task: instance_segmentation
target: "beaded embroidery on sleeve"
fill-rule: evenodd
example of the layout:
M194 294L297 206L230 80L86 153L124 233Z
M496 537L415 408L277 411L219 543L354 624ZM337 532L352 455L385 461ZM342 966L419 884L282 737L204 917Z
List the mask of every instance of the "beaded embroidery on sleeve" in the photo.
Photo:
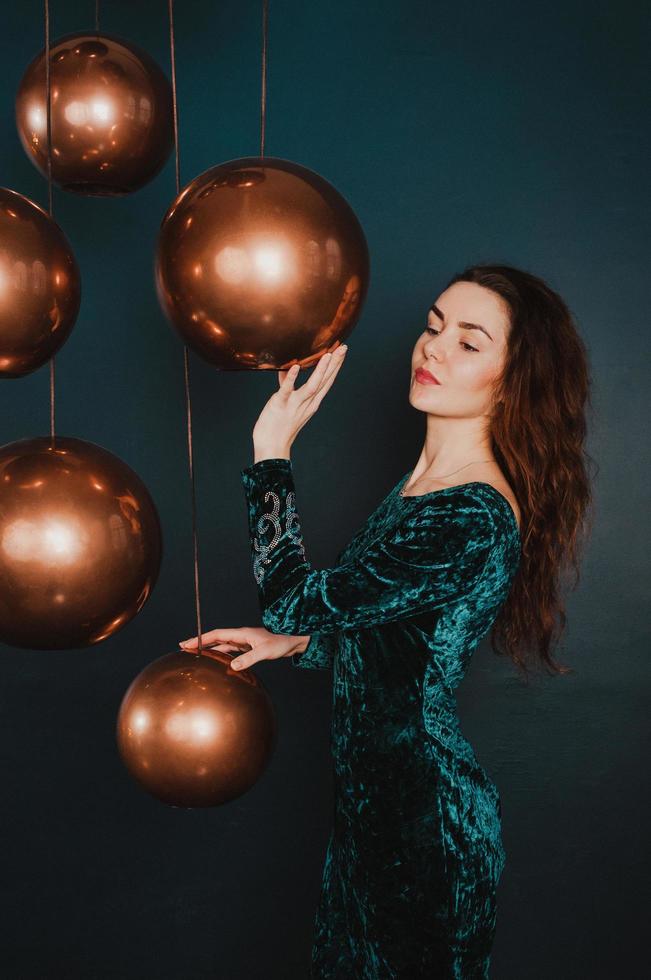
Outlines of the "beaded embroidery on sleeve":
M272 499L272 511L262 515L258 521L257 526L258 535L262 535L268 529L269 525L273 526L274 531L271 541L264 543L256 536L253 543L256 554L254 561L254 577L259 586L264 578L265 571L262 566L269 563L268 555L281 539L282 533L280 517L280 500L278 494L273 491L266 491L264 501ZM290 491L286 498L287 511L286 522L286 532L299 547L303 558L305 558L305 550L303 544L299 518L295 508L295 491Z

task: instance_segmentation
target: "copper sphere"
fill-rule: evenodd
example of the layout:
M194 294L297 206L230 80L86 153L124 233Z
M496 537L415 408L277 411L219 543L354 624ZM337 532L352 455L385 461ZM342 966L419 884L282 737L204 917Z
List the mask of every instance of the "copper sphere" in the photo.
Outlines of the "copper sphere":
M148 54L131 43L111 35L76 33L57 39L50 48L52 179L64 189L86 195L103 196L125 195L142 187L161 170L173 147L173 118L171 86L165 74ZM29 65L20 83L16 100L16 120L20 139L27 154L41 172L47 176L47 137L45 55L43 50Z
M0 377L11 378L26 375L48 361L68 338L78 314L81 290L78 266L66 237L58 225L43 209L26 197L6 188L0 188Z
M232 655L204 649L200 655L179 651L164 656L151 663L132 681L123 698L117 719L117 744L125 766L143 788L164 803L181 807L208 807L225 803L240 796L253 786L267 766L276 742L276 719L271 698L259 679L252 671L232 671L229 666Z
M167 212L160 230L156 262L157 289L161 304L187 344L208 361L222 369L288 369L292 364L311 365L327 350L334 350L351 332L360 315L369 280L369 254L363 230L349 204L333 186L315 172L285 159L252 157L229 161L206 171L186 186Z
M27 439L0 446L0 641L14 646L33 649L71 649L95 644L115 634L143 607L157 579L162 555L161 529L155 506L143 482L129 466L105 449L80 439L56 436L53 448L49 436Z

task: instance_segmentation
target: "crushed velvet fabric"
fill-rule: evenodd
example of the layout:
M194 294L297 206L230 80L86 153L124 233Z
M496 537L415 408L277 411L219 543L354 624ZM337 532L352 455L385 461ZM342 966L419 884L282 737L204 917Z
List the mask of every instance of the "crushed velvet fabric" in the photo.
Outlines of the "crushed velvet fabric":
M472 482L406 498L398 494L412 472L401 478L342 551L334 568L313 569L305 554L290 459L263 459L241 471L248 511L251 553L264 627L275 633L311 636L307 649L291 658L293 666L333 671L332 749L335 793L333 824L325 856L320 902L316 911L311 976L323 980L379 980L419 978L469 980L489 977L490 956L496 923L496 889L506 858L501 836L500 795L460 730L454 691L464 676L474 649L490 627L507 596L520 559L520 532L508 500L488 483Z

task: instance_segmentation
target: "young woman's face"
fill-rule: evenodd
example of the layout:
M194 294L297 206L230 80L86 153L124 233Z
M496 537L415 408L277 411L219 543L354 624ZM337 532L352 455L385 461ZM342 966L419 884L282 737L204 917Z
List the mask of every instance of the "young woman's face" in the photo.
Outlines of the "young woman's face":
M409 401L414 407L437 416L474 417L492 414L494 385L505 363L509 325L508 310L503 300L491 290L475 283L456 282L442 293L427 314L427 322L415 345L412 356ZM418 381L418 368L430 372L440 384L427 383L426 377ZM464 322L484 329L463 327Z

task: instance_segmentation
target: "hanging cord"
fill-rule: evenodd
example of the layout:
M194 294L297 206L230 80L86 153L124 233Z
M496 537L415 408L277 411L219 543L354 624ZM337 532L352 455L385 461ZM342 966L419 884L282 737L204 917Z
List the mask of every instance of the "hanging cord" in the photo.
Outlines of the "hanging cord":
M261 109L260 132L260 158L264 157L266 113L267 75L267 58L268 36L268 0L263 0L262 6L263 10L262 27L262 46L261 87Z
M187 345L184 345L184 375L187 430L187 440L191 495L193 554L195 602L198 644L197 657L202 654L202 635L200 594L198 541L197 522L196 489L193 444L192 413L190 378L189 351ZM176 195L180 194L180 160L178 130L178 111L176 77L175 42L173 7L173 0L168 0L168 7L173 106L173 121L175 156L175 173Z
M45 0L44 7L45 35L45 72L46 94L46 126L47 160L48 204L48 211L51 218L53 217L52 163L51 100L50 46L50 19L49 0ZM55 432L55 356L53 355L49 360L50 415L50 434L51 448L54 448Z
M177 197L180 192L180 157L178 133L178 116L177 93L175 41L173 7L173 0L168 0L169 31L170 33L170 50L173 104L173 123L175 154L175 183Z
M99 33L99 0L96 0L95 5L95 33L98 37Z

